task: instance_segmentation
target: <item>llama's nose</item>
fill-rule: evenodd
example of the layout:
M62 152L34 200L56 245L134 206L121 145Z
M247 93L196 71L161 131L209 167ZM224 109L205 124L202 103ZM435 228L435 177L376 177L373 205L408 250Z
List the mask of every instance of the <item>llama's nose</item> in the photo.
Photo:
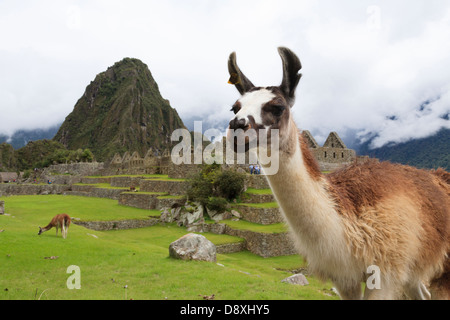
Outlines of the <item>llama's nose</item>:
M245 119L239 119L235 118L231 120L229 124L229 128L233 130L240 129L245 129L247 125Z

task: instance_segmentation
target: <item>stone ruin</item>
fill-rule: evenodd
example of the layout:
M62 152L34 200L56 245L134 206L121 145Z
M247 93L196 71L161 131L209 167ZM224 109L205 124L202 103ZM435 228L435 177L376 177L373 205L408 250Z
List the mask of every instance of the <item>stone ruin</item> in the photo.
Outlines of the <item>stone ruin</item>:
M321 171L332 171L356 161L368 161L368 156L357 156L355 150L347 148L347 147L336 132L330 132L325 142L321 148L312 135L308 130L303 130L302 133L305 140L312 153L318 162Z
M104 175L108 174L111 175L130 174L134 175L143 174L167 174L172 178L185 178L190 174L198 171L199 166L195 164L192 157L191 164L173 164L170 155L170 151L166 150L160 155L155 155L154 151L150 149L143 158L136 150L131 154L127 151L121 156L118 152L106 166ZM342 166L347 165L355 161L366 161L368 157L357 157L355 150L349 149L344 143L336 132L331 132L322 147L320 146L308 130L303 130L302 133L311 151L317 160L322 171L332 171ZM247 165L223 165L226 167L247 171ZM226 149L224 139L222 142L224 159L226 153ZM246 163L250 163L248 152L245 157Z

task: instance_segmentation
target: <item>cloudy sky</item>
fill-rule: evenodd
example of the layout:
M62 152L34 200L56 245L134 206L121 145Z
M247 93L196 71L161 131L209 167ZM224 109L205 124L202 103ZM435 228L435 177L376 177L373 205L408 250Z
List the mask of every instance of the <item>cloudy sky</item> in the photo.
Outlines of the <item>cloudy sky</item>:
M320 144L331 130L345 136L349 132L365 138L377 133L374 146L428 136L443 127L450 128L450 2L445 0L410 1L352 0L263 1L229 0L149 1L81 0L77 1L49 0L0 0L0 133L11 134L18 129L45 128L62 122L71 111L89 83L96 75L124 57L138 58L148 65L164 96L184 119L196 116L218 124L231 117L230 107L238 97L237 91L228 83L227 60L230 53L236 51L239 66L255 85L278 85L281 81L281 61L275 48L286 45L299 55L303 67L294 113L299 128L311 130Z

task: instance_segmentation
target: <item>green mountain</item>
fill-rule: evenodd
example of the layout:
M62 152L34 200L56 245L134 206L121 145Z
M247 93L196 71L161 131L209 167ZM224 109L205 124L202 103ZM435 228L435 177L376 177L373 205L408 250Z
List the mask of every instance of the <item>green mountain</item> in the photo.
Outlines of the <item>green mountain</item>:
M371 140L366 142L358 148L358 154L371 156L383 160L410 165L421 168L434 169L441 167L448 171L450 170L450 129L443 128L432 136L420 139L416 139L403 143L384 146L379 148L371 149L369 147Z
M137 59L126 58L96 76L87 87L83 95L76 104L73 111L66 118L53 140L60 142L70 150L90 148L98 161L110 160L117 152L122 154L126 151L132 152L137 151L143 156L150 148L157 154L171 147L170 138L173 130L185 127L176 110L171 107L168 101L161 96L158 86L146 64Z

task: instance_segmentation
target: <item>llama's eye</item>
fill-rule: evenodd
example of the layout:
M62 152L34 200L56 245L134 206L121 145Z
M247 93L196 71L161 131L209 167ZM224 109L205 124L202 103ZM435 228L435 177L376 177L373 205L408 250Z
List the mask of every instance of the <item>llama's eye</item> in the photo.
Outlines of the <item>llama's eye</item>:
M272 105L271 112L272 114L277 117L281 116L284 110L285 110L285 106L278 105L274 105L273 107Z

